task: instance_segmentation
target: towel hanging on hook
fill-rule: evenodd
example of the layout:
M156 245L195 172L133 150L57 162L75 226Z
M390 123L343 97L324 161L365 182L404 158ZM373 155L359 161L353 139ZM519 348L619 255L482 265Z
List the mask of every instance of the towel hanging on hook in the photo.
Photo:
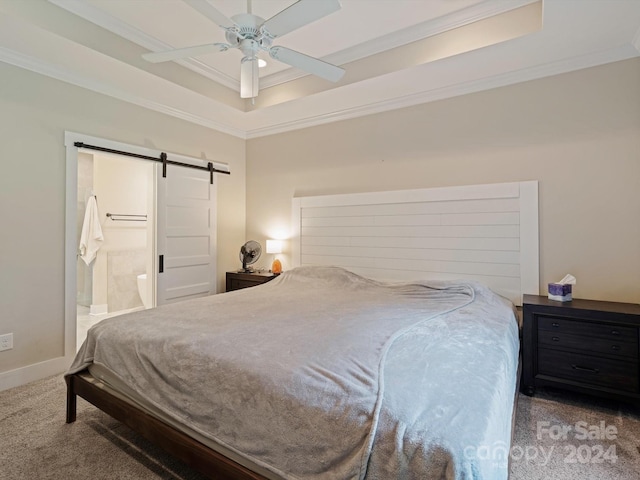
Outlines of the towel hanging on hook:
M94 260L101 245L104 239L99 219L96 197L91 195L87 202L80 240L79 250L82 260L88 265Z

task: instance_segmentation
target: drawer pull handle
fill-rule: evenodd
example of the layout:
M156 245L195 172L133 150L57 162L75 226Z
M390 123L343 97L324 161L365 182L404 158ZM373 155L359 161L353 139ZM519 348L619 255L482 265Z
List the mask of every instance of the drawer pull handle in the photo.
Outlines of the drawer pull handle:
M612 330L611 333L611 334L615 336L619 336L620 334L620 332L616 330Z
M591 373L598 374L600 370L596 369L587 367L583 367L578 365L572 364L572 368L575 370L583 371Z
M561 327L560 326L560 324L556 322L553 322L552 325L552 327L557 328Z
M612 345L612 350L616 351L620 350L620 346L616 345Z
M553 338L552 336L552 341L556 342L560 341L560 338L555 336Z

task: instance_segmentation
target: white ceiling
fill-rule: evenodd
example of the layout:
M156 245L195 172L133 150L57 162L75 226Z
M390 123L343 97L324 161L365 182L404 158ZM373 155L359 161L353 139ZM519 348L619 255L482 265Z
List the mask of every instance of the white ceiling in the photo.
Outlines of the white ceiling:
M222 29L181 0L0 0L0 60L111 96L243 138L250 138L398 108L579 69L640 55L640 0L547 0L543 3L529 0L341 0L342 9L273 41L275 45L281 45L344 67L346 76L336 84L311 76L267 57L268 66L260 71L261 91L254 104L239 97L240 51L233 50L160 64L151 64L141 59L141 53L226 41ZM252 12L266 20L295 2L291 0L253 0ZM246 0L208 0L227 17L247 11ZM533 16L542 11L541 21Z

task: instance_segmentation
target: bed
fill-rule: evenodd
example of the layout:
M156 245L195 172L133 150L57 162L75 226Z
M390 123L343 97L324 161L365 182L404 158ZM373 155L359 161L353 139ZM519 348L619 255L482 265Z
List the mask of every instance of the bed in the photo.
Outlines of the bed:
M302 265L259 287L169 305L106 320L93 327L67 374L67 422L74 422L76 395L82 397L212 478L265 479L506 478L518 373L518 330L513 303L476 280L418 279L389 282L365 277L340 266ZM294 217L300 214L303 202L294 202ZM309 235L300 225L300 240Z

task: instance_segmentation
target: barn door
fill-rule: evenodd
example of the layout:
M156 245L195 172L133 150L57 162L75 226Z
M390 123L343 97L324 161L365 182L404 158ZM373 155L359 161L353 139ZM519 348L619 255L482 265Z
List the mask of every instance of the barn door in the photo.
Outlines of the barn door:
M158 163L157 168L157 270L157 306L200 296L216 293L215 249L216 239L215 214L215 186L210 184L209 173L193 169L167 164L166 178L162 176L162 165Z

